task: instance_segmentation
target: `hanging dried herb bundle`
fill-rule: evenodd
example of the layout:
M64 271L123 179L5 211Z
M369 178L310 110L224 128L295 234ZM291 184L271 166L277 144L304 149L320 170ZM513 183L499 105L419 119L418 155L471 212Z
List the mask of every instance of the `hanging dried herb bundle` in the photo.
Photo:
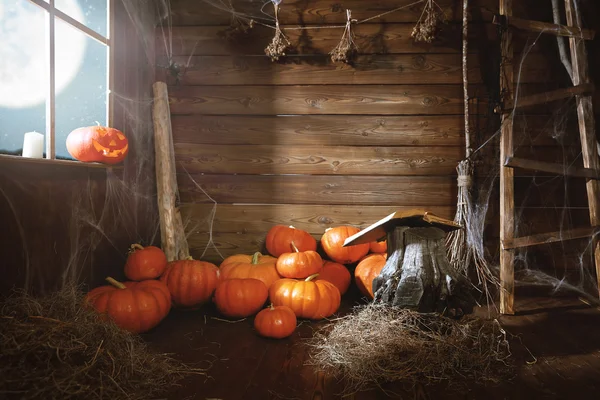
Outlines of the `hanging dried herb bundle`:
M411 36L415 41L431 43L436 37L438 31L439 23L444 21L443 13L439 12L436 12L436 7L438 7L434 0L426 0L426 2L422 13L416 25L413 29Z
M353 33L351 29L351 23L356 21L351 19L351 10L346 10L347 14L347 22L341 39L337 46L329 53L333 62L340 62L349 63L357 51L357 47L354 41L354 37Z
M285 55L286 50L291 44L280 28L278 17L278 6L279 2L274 1L275 19L276 21L275 34L271 42L265 49L265 54L269 56L272 61L277 61L280 57Z

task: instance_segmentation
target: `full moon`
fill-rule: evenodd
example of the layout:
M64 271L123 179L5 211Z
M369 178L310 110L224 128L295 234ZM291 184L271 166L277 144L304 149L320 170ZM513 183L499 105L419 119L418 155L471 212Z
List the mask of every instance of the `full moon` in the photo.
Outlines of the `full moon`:
M26 108L44 103L48 84L46 39L46 22L47 12L26 0L0 0L0 107L15 108ZM78 72L83 60L86 47L86 35L56 18L55 27L55 90L57 95L71 82ZM82 11L75 0L61 0L60 10L80 22L85 21Z

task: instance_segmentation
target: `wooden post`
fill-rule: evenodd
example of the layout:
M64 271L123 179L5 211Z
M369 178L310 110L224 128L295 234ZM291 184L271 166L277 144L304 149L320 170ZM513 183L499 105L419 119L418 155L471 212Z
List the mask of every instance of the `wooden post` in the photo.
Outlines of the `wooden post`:
M511 113L504 111L501 117L500 192L500 243L514 239L514 169L505 166L505 162L508 158L513 156L513 122ZM504 249L500 245L500 314L514 314L514 249ZM514 102L513 71L513 60L512 33L508 26L502 36L501 47L501 56L500 85L503 103ZM500 0L499 14L508 17L512 16L512 0Z
M600 160L596 150L597 142L595 131L595 126L592 97L588 96L576 96L578 121L582 148L582 156L585 168L589 168L596 171L600 171ZM590 83L587 54L584 39L577 37L569 37L570 43L573 85L578 85ZM591 227L600 226L600 180L588 179L586 185ZM581 17L572 0L565 0L565 9L568 26L581 28ZM592 239L598 288L600 295L600 242L597 235Z
M162 248L166 255L168 261L189 258L189 250L180 214L176 206L176 201L178 192L176 176L170 114L167 85L163 82L156 82L153 86L154 97L153 110L153 117L155 148L155 160L158 206L160 218L161 238Z

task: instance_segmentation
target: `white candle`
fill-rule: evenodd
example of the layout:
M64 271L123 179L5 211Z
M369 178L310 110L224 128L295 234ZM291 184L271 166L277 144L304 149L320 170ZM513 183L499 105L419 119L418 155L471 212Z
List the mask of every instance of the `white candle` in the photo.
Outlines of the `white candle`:
M24 139L22 156L32 158L43 158L44 136L43 134L35 132L28 132L24 134Z

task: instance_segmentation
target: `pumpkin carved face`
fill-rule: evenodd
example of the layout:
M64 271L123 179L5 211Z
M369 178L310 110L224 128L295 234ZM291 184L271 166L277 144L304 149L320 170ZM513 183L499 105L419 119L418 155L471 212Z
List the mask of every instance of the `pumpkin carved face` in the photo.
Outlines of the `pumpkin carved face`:
M92 126L75 129L69 134L66 141L66 146L69 153L77 160L84 162L99 162L109 164L116 164L122 161L126 156L128 152L128 141L125 135L119 130L112 128L100 126Z

